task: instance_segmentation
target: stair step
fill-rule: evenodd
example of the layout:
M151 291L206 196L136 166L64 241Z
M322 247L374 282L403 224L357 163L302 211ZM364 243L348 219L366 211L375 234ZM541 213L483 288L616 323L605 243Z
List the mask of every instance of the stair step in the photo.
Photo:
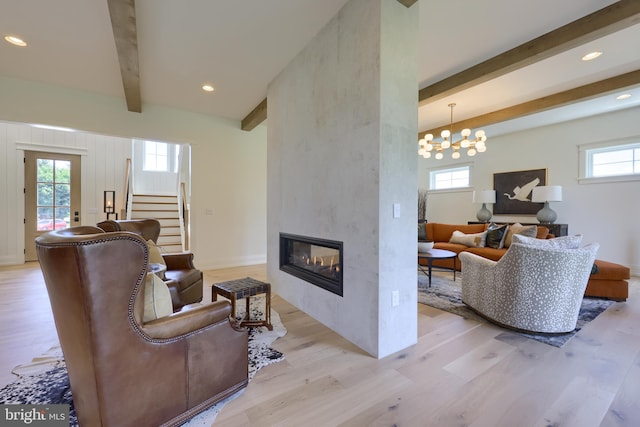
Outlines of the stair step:
M173 195L141 195L135 194L137 195L133 195L133 201L146 202L155 202L153 201L162 202L166 202L177 201L177 196Z
M182 242L183 238L180 220L179 204L178 196L174 195L134 194L132 200L130 216L133 219L153 218L160 222L161 230L158 240L158 245L163 252L183 252Z
M131 216L133 219L148 218L154 218L160 220L180 220L176 215L175 211L164 212L166 211L147 211L131 210Z
M159 247L161 252L164 253L170 253L183 252L182 246L180 245L162 245L158 244L158 248Z

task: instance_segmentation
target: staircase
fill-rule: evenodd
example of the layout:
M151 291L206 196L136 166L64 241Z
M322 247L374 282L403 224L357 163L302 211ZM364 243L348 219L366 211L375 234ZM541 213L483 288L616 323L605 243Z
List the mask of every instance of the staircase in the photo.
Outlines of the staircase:
M128 219L137 219L152 218L157 219L160 223L161 229L157 244L164 253L182 252L184 239L183 234L183 228L181 223L180 206L177 195L155 195L133 194L131 197L131 205L128 211L130 213Z

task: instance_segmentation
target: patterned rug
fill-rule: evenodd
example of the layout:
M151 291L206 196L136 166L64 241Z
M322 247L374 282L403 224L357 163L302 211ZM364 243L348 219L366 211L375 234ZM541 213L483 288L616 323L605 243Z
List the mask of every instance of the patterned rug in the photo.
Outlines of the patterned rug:
M65 362L60 347L54 347L42 356L37 357L30 363L16 367L12 372L19 377L13 382L0 389L0 404L70 404L69 417L71 427L78 426L76 415ZM265 366L284 360L284 354L270 347L271 343L280 337L284 336L287 332L281 321L278 313L272 309L271 316L273 331L269 331L266 327L249 328L249 352L248 360L250 382L258 370ZM211 426L220 410L230 401L242 394L245 390L241 390L183 424L183 427L192 427ZM252 299L251 310L251 318L263 318L260 297ZM238 307L238 316L242 315L244 310Z
M451 279L434 273L432 277L431 287L428 286L428 277L422 274L418 274L418 301L423 304L431 306L444 311L450 312L465 318L484 322L488 322L462 302L461 298L460 275L456 276L456 283L452 280L452 273L449 273ZM578 317L577 327L574 331L563 334L554 335L527 333L510 330L506 333L518 335L557 347L562 347L582 328L613 304L611 300L595 298L584 298Z

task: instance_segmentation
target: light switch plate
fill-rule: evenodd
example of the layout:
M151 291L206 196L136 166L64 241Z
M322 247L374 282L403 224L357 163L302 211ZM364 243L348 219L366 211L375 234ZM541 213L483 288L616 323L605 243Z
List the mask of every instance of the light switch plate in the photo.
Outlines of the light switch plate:
M393 206L393 218L400 218L400 204L398 203L394 203Z

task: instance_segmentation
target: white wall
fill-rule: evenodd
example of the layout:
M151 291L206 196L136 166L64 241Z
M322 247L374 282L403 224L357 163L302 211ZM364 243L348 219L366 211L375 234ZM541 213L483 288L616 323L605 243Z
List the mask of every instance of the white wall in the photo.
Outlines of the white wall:
M82 203L80 215L81 225L94 225L105 218L103 211L103 190L116 190L116 208L120 209L119 199L122 195L125 161L131 154L131 144L129 139L104 136L82 132L71 133L40 129L18 123L0 122L0 168L4 177L0 181L0 199L6 202L0 205L0 264L19 264L24 262L25 237L23 220L25 212L24 199L24 165L23 161L25 150L34 151L62 152L81 155L81 197Z
M351 0L269 86L268 173L268 275L278 294L374 356L382 357L416 343L417 337L416 208L417 169L413 149L417 127L417 4L409 10L395 0ZM343 298L279 270L279 232L296 234L344 242ZM393 219L393 202L401 205L401 218ZM393 290L399 291L399 306L392 307Z
M85 131L86 135L36 131L28 126L10 127L0 135L0 174L4 182L0 183L0 195L3 199L0 209L0 264L22 263L23 258L20 242L23 231L23 208L20 171L16 163L15 140L28 140L49 145L78 145L88 153L83 158L83 224L95 224L88 214L89 209L101 205L103 186L113 187L119 193L123 192L117 180L124 180L124 157L130 157L131 149L128 141L133 138L188 144L192 146L192 193L191 214L192 248L197 266L203 269L266 262L266 126L259 126L251 132L241 131L239 122L172 109L143 104L143 113L127 112L124 99L115 98L15 79L0 78L0 120L19 123L40 123L69 127ZM84 178L84 170L94 171L95 177Z
M640 213L640 181L591 184L578 184L579 166L578 145L618 139L633 138L640 142L640 107L495 137L488 135L487 152L473 157L472 185L476 189L493 189L493 173L544 168L548 168L548 185L561 185L563 189L563 202L550 202L550 206L558 215L556 223L568 223L570 234L583 234L583 242L598 242L600 246L597 258L630 266L633 275L640 275L640 227L638 220ZM475 215L480 206L472 203L471 191L458 192L430 193L428 198L427 219L432 222L465 223L470 220L476 220ZM419 158L420 188L428 188L428 173L431 168L468 162L469 157L463 156L459 161L427 159ZM515 217L507 216L494 216L495 221L537 222L534 216Z

